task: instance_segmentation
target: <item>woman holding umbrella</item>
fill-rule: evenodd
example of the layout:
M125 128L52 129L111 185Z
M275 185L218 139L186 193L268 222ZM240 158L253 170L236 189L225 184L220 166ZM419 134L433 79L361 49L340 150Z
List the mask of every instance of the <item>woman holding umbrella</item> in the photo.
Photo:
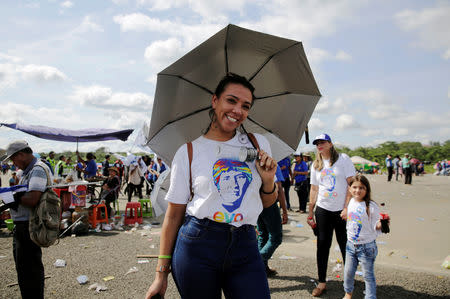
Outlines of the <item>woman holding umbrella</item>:
M329 135L325 134L321 134L314 139L313 143L317 149L317 155L311 169L311 180L310 201L308 223L313 228L317 225L317 251L316 253L319 283L312 293L314 297L320 296L326 289L326 276L329 253L332 241L333 231L334 229L341 253L345 263L345 257L347 237L346 229L347 207L351 196L347 185L355 174L355 169L351 160L346 154L340 154L336 151Z
M156 270L156 276L146 295L147 299L157 294L164 295L167 288L168 275L171 270L181 298L221 298L222 290L226 298L269 298L270 294L264 265L258 250L255 226L259 215L263 208L271 206L276 201L277 189L274 180L277 164L271 157L269 142L262 135L255 135L259 147L258 160L252 162L240 160L221 153L237 151L242 147L253 147L249 137L238 130L246 119L254 101L253 87L246 78L229 73L219 83L212 98L211 121L206 133L192 142L193 156L191 167L189 163L187 146L183 145L178 150L172 162L171 183L166 199L169 203L162 229L160 244L160 253Z

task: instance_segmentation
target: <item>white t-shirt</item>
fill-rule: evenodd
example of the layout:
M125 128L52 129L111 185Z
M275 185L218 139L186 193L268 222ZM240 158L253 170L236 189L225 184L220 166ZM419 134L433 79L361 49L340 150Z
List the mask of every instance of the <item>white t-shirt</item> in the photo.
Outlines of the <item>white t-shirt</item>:
M233 138L225 142L220 142L208 139L202 136L193 141L192 184L194 195L193 200L189 202L190 195L189 180L189 164L187 146L183 145L177 150L172 163L171 184L166 197L167 201L178 204L187 204L186 213L200 219L207 218L217 222L228 223L237 227L246 224L256 225L258 217L263 208L259 192L262 182L254 162L241 162L232 156L238 157L240 147L253 147L245 134L237 133ZM270 146L266 138L258 134L254 134L261 149L271 155Z
M311 185L317 185L319 186L317 202L316 205L329 211L341 211L344 207L348 185L346 179L355 175L355 169L351 160L346 154L340 154L338 159L330 168L330 160L323 160L324 164L323 170L317 171L312 164L310 180Z
M352 198L349 203L347 210L348 211L347 218L347 240L355 244L365 244L374 241L378 235L382 231L376 229L376 225L380 218L380 210L378 206L375 202L371 201L369 205L369 217L366 210L366 206L365 202L359 202L353 198Z

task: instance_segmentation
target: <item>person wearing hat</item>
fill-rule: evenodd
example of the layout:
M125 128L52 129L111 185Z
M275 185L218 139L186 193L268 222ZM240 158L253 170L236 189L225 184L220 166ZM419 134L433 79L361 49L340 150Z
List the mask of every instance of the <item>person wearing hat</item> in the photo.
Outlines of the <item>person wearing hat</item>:
M303 157L301 153L294 154L295 160L295 164L293 174L293 178L292 180L295 185L295 189L297 193L299 202L299 210L296 212L306 213L306 209L308 197L307 190L308 190L307 183L308 166L304 160L303 162Z
M316 158L311 168L311 183L309 213L307 222L312 228L316 227L317 235L317 249L316 253L319 283L312 293L314 297L320 296L326 289L326 277L329 253L332 242L333 231L335 231L336 237L344 262L346 249L347 235L346 229L347 207L351 196L349 191L348 184L355 174L355 169L351 160L346 154L339 154L336 150L328 134L321 134L314 139L313 143L316 147L317 151Z
M44 267L42 261L42 253L41 248L30 239L29 226L30 208L36 206L47 187L47 183L51 178L50 170L47 165L33 156L33 152L27 142L22 140L18 140L9 144L7 148L7 156L4 161L11 160L15 166L23 171L19 185L27 185L27 191L23 192L16 192L14 195L15 206L10 209L11 216L15 224L15 228L13 236L13 254L15 262L19 286L22 298L44 298Z
M102 189L102 193L106 194L105 195L101 197L104 198L107 209L108 218L112 216L111 211L112 211L111 204L113 202L117 199L119 190L119 188L121 184L119 176L119 171L116 166L115 168L114 166L108 168L109 175L107 179L103 182Z
M404 156L402 159L402 166L405 177L405 184L411 184L412 182L412 172L410 163L409 159L409 154L407 153L406 152Z

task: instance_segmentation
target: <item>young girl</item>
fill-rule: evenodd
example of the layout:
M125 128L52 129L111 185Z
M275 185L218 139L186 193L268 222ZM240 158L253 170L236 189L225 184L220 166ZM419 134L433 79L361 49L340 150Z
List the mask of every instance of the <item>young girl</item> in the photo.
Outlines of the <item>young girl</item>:
M369 182L367 178L361 174L357 174L350 182L350 192L352 196L348 206L347 225L347 233L346 260L344 270L344 289L346 293L344 298L347 299L351 298L354 287L354 276L359 262L361 264L365 281L365 299L376 298L376 282L374 274L374 263L378 252L375 240L377 235L381 233L380 210L377 204L371 200L371 191Z

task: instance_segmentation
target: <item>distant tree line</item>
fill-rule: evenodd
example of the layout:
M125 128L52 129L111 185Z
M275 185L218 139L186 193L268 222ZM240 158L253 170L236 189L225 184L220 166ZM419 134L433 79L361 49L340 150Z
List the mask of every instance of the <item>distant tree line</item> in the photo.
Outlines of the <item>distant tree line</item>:
M360 156L369 160L380 163L380 165L384 165L385 159L388 153L393 157L398 156L403 157L404 153L409 153L410 158L416 158L428 164L443 160L447 160L450 159L450 139L442 143L438 142L433 142L428 145L423 145L419 142L404 142L398 143L391 141L386 142L381 144L376 147L358 147L353 150L347 147L337 147L339 152L347 153L350 157L355 156Z

